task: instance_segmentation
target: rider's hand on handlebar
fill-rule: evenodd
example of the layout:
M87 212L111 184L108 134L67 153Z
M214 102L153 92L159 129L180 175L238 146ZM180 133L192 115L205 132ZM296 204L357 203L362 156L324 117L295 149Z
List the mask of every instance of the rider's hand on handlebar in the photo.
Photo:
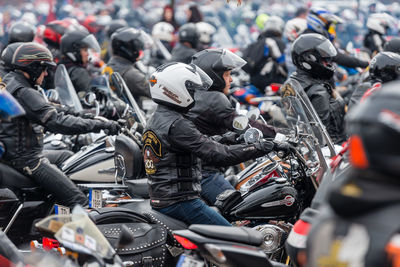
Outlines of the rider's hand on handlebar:
M291 150L290 144L289 144L286 142L279 142L273 141L274 145L273 150L283 155L277 155L281 158L283 158L287 156Z
M119 132L121 128L121 127L118 122L112 121L107 121L109 122L104 122L103 127L104 130L107 135L117 135Z

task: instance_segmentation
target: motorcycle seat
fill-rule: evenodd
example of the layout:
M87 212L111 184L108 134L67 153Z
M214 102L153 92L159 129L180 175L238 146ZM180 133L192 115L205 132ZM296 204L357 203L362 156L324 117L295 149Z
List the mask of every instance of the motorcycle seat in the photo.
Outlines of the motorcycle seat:
M253 229L246 227L231 227L211 225L206 225L193 224L188 229L198 234L206 237L211 238L227 241L235 242L248 245L255 246L260 246L264 241L263 237L261 233Z
M36 188L39 186L30 178L25 176L11 167L2 163L0 163L0 185L1 187L14 189L31 190Z
M147 178L141 178L143 179L139 179L129 180L125 181L127 186L128 186L128 192L135 196L138 196L147 199L151 198L149 196L149 194L147 180Z

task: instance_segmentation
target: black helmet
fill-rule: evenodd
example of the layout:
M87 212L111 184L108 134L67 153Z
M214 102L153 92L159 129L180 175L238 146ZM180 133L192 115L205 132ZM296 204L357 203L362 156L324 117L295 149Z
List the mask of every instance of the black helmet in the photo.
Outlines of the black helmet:
M385 85L378 91L359 104L353 111L348 114L347 123L348 130L351 135L350 142L350 161L355 168L360 169L369 169L395 176L397 180L400 175L400 104L399 106L400 98L400 81L395 81Z
M12 60L14 53L19 46L23 44L23 42L16 42L8 45L6 47L3 51L1 55L1 60L2 60L6 71L11 71L13 68L12 64Z
M394 80L398 78L400 73L400 55L396 53L390 52L381 52L376 55L371 61L369 67L370 78L373 82L378 81L383 83L388 82Z
M334 75L335 67L331 64L333 58L337 53L335 48L329 40L322 35L313 33L304 34L297 38L294 42L292 46L292 58L293 62L296 67L309 73L313 77L318 79L329 80Z
M40 44L32 42L23 43L18 47L14 53L11 64L14 69L22 70L30 75L30 81L34 84L36 80L47 67L55 67L56 65L53 61L53 57L51 53L47 48Z
M224 49L206 49L195 54L192 58L192 63L199 67L213 80L213 84L209 89L217 91L221 91L226 87L225 81L223 77L224 72L230 70L244 66L247 62L245 60L228 50Z
M384 47L384 51L392 52L400 54L400 37L394 37L389 41L385 43Z
M182 43L187 42L191 44L192 48L196 48L198 44L199 38L200 36L197 30L197 28L195 24L193 23L189 23L185 24L179 28L178 37L179 35L179 42Z
M144 40L141 31L130 27L126 27L117 30L111 37L111 43L113 54L120 56L133 62L139 57L140 50L144 49Z
M108 25L107 25L105 29L107 37L110 38L111 38L111 35L117 30L124 27L128 27L128 25L126 21L121 19L117 19L119 20L114 20Z
M27 22L23 21L18 21L12 25L9 31L9 38L8 43L21 42L32 42L34 38L36 28Z
M61 53L62 54L67 57L72 61L81 65L82 61L80 50L83 48L89 48L94 50L98 53L100 53L100 47L95 37L87 31L79 29L74 29L69 31L62 36L60 45Z

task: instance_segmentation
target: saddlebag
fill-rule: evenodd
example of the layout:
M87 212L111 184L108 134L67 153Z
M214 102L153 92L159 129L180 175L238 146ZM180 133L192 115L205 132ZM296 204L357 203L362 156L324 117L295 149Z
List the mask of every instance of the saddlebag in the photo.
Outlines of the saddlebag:
M139 214L133 215L134 212L121 208L114 208L114 211L107 208L102 209L97 209L96 212L103 213L102 216L96 216L97 218L102 217L106 214L111 217L112 213L117 216L112 219L106 220L102 219L103 223L97 225L98 229L100 230L110 243L124 262L129 262L128 266L150 266L166 266L168 261L171 259L167 247L167 231L163 226L149 222L147 219ZM116 248L121 232L121 227L124 223L133 234L133 241L121 248ZM118 224L115 220L122 213L126 212L126 217L130 217L129 221L120 219Z

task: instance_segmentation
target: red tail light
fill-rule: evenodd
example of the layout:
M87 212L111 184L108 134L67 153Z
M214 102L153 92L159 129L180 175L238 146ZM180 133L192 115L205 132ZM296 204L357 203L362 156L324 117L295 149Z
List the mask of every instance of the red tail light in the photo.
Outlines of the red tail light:
M59 246L59 242L57 240L49 238L43 237L42 240L43 249L46 250L52 250L54 248L58 248Z
M174 235L174 238L186 249L193 250L198 248L196 244L192 243L191 241L186 238L176 235Z

